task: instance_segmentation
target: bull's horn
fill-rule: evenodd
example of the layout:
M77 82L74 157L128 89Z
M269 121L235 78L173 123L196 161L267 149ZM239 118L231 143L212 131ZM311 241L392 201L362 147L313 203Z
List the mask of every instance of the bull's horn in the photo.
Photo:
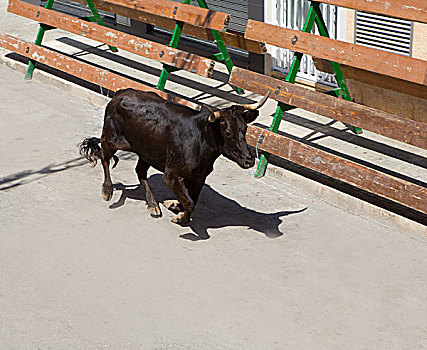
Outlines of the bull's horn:
M209 122L213 122L220 117L220 112L218 111L214 112L209 106L205 105L204 105L205 107L210 113L208 118Z
M257 103L251 104L242 105L245 109L250 110L254 110L258 109L264 105L268 98L271 91L270 89L263 98L258 102Z

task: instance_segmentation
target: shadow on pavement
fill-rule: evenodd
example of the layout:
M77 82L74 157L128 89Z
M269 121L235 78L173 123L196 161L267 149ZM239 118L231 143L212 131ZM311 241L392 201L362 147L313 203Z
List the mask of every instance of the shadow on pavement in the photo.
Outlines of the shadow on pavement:
M192 215L192 219L188 227L193 231L180 236L181 238L193 241L204 240L209 239L208 229L214 229L235 226L248 228L264 234L267 238L278 238L284 234L278 229L282 221L282 217L303 212L306 208L292 211L286 210L270 213L262 213L242 206L235 201L222 195L216 191L209 185L205 185L202 190L198 203L195 210ZM117 182L114 186L115 190L121 191L120 198L110 206L110 210L123 206L128 198L135 200L145 200L145 196L141 185L125 185ZM158 203L171 199L175 199L174 195L165 183L161 174L154 174L149 179L150 185ZM162 211L168 210L165 207L161 206Z
M65 171L76 167L89 164L86 160L79 157L74 159L55 164L50 164L40 169L36 170L24 170L10 175L2 178L0 181L0 191L6 190L30 183L40 179L54 173Z

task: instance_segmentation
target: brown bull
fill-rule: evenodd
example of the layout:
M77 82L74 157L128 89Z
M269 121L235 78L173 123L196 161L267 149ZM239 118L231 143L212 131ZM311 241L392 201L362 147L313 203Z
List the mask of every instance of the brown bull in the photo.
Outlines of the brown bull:
M180 224L188 224L207 176L212 172L214 162L221 154L235 162L244 169L252 167L256 161L249 151L245 138L247 123L253 122L258 115L258 110L268 98L268 94L258 103L247 105L236 105L213 112L210 108L200 111L195 111L187 107L166 101L153 92L144 92L131 89L119 90L106 107L103 129L101 139L94 137L85 139L80 145L80 153L95 165L100 158L104 171L104 182L102 186L102 197L108 201L112 198L113 189L109 167L110 158L114 158L114 167L119 159L114 155L117 149L136 153L139 158L136 168L136 172L145 193L149 213L153 216L161 217L161 211L150 189L147 179L147 172L150 166L164 173L164 179L179 201L167 201L163 203L168 209L178 213L171 221Z

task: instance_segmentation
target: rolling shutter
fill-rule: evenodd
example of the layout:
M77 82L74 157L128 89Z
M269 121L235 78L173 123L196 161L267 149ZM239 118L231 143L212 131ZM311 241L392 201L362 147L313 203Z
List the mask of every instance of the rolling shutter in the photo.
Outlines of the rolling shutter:
M355 33L355 43L358 44L383 50L408 56L411 56L412 52L412 41L413 23L410 21L391 17L358 11L356 12Z
M207 0L207 4L210 9L213 10L227 13L231 16L231 20L229 25L227 29L230 30L239 32L244 33L248 19L248 0Z
M224 12L230 15L231 19L227 29L235 32L244 33L245 31L248 19L248 0L205 0L209 9L216 11ZM213 52L217 52L216 44L212 42L204 40L184 34L182 36L183 40L187 39L187 43L191 43L195 44L199 47L204 47L209 50L213 50ZM242 49L226 46L233 60L237 59L242 62L248 62L248 52ZM197 0L191 0L191 5L199 7ZM172 31L155 27L157 30L169 33ZM171 0L177 2L182 2L182 0Z
M246 26L248 18L248 0L206 0L207 5L209 9L216 11L225 12L231 16L231 20L229 25L227 29L230 30L239 32L244 33ZM191 0L191 6L198 6L197 0ZM171 0L177 2L182 2L182 0Z

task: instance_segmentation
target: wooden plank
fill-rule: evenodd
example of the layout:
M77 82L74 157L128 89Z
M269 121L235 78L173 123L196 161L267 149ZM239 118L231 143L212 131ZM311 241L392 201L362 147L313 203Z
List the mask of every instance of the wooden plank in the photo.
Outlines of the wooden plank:
M135 20L154 25L167 29L173 30L176 22L172 19L163 17L140 11L136 11L131 8L116 5L99 0L93 0L96 8L118 14ZM234 47L260 54L266 54L266 49L265 44L257 41L246 39L241 35L230 32L219 32L225 44ZM183 33L197 37L206 40L213 41L214 39L209 29L192 25L188 23L186 23L183 28ZM86 4L85 0L70 0L74 2L85 5Z
M191 24L197 26L221 31L225 31L230 21L230 16L225 13L211 10L167 0L105 0L105 2L119 6L130 8L137 11L141 11L152 14Z
M341 65L341 66L345 79L352 79L360 81L364 83L391 90L427 100L427 85L421 85L404 80L369 71L345 65ZM328 73L333 73L330 62L326 60L313 57L313 61L317 70Z
M376 86L370 83L364 83L360 80L346 79L346 83L348 88L351 93L351 97L353 102L384 111L396 115L423 123L427 125L427 100L392 90Z
M427 85L427 61L422 60L358 45L332 39L260 22L249 19L245 34L245 37L253 40L263 41L269 44L281 47L339 63L371 71L420 84Z
M363 11L376 13L400 18L420 22L427 23L427 4L426 0L315 0L319 2Z
M246 137L248 144L259 149L286 159L310 169L347 183L380 196L385 197L404 205L427 214L427 188L400 179L380 172L326 152L308 145L274 133L268 130L264 131L264 138L262 143L257 145L258 138L263 129L250 125L247 130Z
M206 77L210 77L212 75L215 62L211 60L164 45L101 26L95 23L87 22L78 19L74 17L26 3L22 1L10 0L8 10L10 12L54 27L117 47L125 50L169 65L184 70Z
M307 89L302 87L240 68L234 66L229 83L231 84L264 96L269 90L273 92L270 97L278 101L352 125L354 125L381 135L423 148L427 150L427 124L414 121L345 100Z
M0 34L0 46L41 63L102 87L114 91L126 88L132 88L144 91L150 91L154 92L163 98L172 102L181 104L196 110L200 110L202 106L158 90L156 89L110 72L106 69L101 69L48 49L19 39L8 35L4 35Z

